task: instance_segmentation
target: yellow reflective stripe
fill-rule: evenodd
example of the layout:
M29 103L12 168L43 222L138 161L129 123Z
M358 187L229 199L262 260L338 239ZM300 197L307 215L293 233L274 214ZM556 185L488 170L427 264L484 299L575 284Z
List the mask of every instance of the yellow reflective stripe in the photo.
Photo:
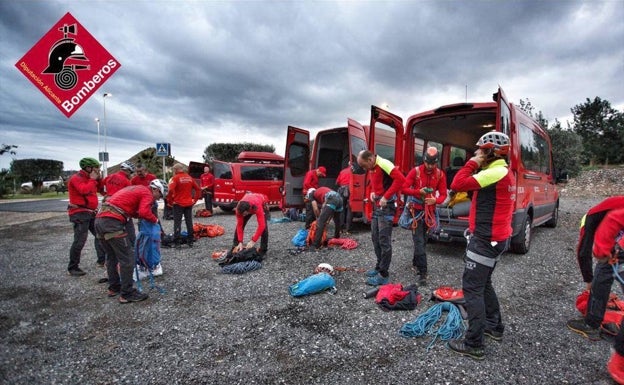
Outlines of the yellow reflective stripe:
M507 173L508 171L506 162L502 159L499 159L491 163L491 164L486 168L474 175L473 176L482 188L488 186L497 182L503 178Z
M394 167L394 164L390 161L383 158L378 155L376 157L376 165L378 165L386 174L390 175L390 174Z
M585 214L581 219L580 224L580 228L583 228L585 224L587 214Z

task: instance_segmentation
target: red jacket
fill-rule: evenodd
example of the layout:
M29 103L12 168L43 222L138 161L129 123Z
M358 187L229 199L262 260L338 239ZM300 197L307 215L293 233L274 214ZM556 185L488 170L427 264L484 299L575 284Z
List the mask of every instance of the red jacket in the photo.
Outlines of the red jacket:
M350 167L347 167L340 171L336 180L336 185L339 186L349 186L351 177L351 171Z
M200 177L200 181L202 190L206 191L211 192L214 190L214 176L212 173L208 172L207 173L203 173Z
M451 185L451 189L455 191L474 191L469 216L469 231L473 234L489 241L503 241L509 238L512 233L511 223L515 204L516 194L515 180L504 159L497 159L479 171L479 166L476 161L470 160L458 171Z
M596 259L600 259L609 258L615 245L616 237L622 232L624 232L624 207L619 208L608 212L598 227L594 240L593 253Z
M92 212L98 208L98 193L102 188L101 180L95 180L90 178L89 174L82 170L72 176L71 176L67 184L69 199L68 215L72 215L79 212Z
M318 188L319 186L319 182L316 168L307 172L304 178L303 185L303 195L307 194L307 191L311 188Z
M125 187L130 186L131 182L128 176L124 171L121 170L117 172L106 177L103 182L106 190L106 196L109 197Z
M577 245L577 259L584 282L589 283L593 281L593 261L592 256L593 252L594 240L598 227L605 217L607 213L616 209L624 207L624 196L613 196L606 199L589 209L585 216L582 217L579 233L579 237Z
M122 189L112 196L108 198L106 202L103 206L109 205L125 213L127 217L138 218L146 220L153 223L158 223L158 218L152 213L152 207L154 203L154 199L152 191L149 187L139 185L137 186L129 186ZM126 217L115 210L110 211L102 210L97 214L97 218L104 217L110 217L118 219L123 222L126 222Z
M322 186L322 187L317 188L312 195L313 195L313 199L317 202L322 205L325 201L325 196L328 192L332 191L330 188Z
M267 196L263 194L253 193L249 193L244 195L240 202L248 202L251 207L249 211L251 215L255 214L257 218L257 229L251 239L256 243L266 228L266 222L264 208L268 203L269 201ZM243 241L244 232L243 225L244 217L236 211L236 231L239 242Z
M422 200L420 189L428 187L433 189L432 197L436 198L436 204L441 204L446 200L447 194L446 176L444 172L436 167L435 167L431 173L427 173L424 164L411 169L405 179L402 190L402 193L417 198L418 200ZM423 204L415 203L414 208L423 210ZM436 190L438 193L437 198L436 196Z
M184 207L193 206L201 196L201 190L193 178L182 170L174 175L169 185L169 191L167 199L168 203L172 205L175 204Z
M156 176L150 173L148 173L143 176L138 175L135 175L131 180L131 185L138 185L149 186L150 182L155 179L156 179Z
M405 180L404 176L398 168L391 162L377 155L375 165L373 169L369 171L369 175L371 184L371 190L379 199L382 196L389 200L396 194L400 193L400 192Z

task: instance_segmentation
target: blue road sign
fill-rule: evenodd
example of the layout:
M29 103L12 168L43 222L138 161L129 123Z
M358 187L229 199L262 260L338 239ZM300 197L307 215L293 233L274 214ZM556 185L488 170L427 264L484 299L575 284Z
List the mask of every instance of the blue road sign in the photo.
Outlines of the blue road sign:
M171 152L170 143L156 143L156 156L163 157L170 156Z

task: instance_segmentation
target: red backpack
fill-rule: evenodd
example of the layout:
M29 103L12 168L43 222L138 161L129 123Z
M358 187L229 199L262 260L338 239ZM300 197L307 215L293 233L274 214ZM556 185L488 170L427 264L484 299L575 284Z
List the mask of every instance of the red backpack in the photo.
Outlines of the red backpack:
M619 331L622 320L624 320L624 301L619 298L616 294L611 293L608 300L606 310L602 321L601 328L603 331L611 335L616 335ZM576 303L576 307L583 316L585 316L587 311L588 302L590 294L590 290L586 290L577 296Z

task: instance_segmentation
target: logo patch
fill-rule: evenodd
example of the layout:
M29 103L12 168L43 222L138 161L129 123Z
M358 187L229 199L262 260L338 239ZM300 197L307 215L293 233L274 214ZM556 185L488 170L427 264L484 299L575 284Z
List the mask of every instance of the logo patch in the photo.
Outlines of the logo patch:
M14 65L68 118L80 108L84 102L96 92L122 65L75 19L75 18L68 12Z

